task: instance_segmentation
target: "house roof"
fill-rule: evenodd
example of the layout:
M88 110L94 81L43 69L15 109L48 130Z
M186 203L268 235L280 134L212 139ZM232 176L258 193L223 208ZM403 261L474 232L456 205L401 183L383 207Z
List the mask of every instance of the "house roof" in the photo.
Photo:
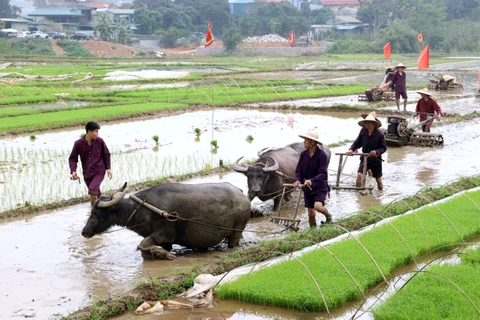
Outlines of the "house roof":
M337 15L335 20L340 21L343 23L361 23L361 21L357 19L350 16L342 15Z
M90 2L89 5L90 7L99 9L108 8L112 6L114 4L111 2Z
M7 18L0 18L1 21L9 22L24 23L29 23L32 21L23 19Z
M113 13L114 14L128 14L133 15L135 11L134 9L113 9L115 10L111 10L109 11Z
M30 13L29 16L77 16L79 17L84 15L79 11L74 9L68 8L39 8Z

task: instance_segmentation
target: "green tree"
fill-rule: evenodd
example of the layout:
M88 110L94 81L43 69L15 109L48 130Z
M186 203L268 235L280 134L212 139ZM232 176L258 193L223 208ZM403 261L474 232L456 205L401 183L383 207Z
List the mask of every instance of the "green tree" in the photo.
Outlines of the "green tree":
M309 0L302 0L301 5L301 10L302 16L308 19L311 15L311 11L309 3Z
M449 20L454 19L460 19L465 18L478 20L478 11L480 4L479 0L456 0L452 1L447 1L446 8L447 16Z
M243 39L241 35L237 32L236 28L232 27L231 27L224 32L223 37L223 45L226 51L230 53L234 51L242 41Z
M178 39L184 37L188 36L189 32L188 31L179 29L175 27L170 27L170 28L166 30L161 41L162 45L165 47L169 48L176 47Z
M322 7L324 8L313 10L312 10L310 15L312 23L313 24L326 24L326 22L330 20L335 18L335 14L331 8L327 7Z
M96 23L94 27L94 31L96 35L98 34L101 40L104 41L109 41L112 35L113 35L114 27L108 14L106 13L102 13L98 15L98 17Z
M115 19L114 28L114 36L115 42L119 43L124 44L127 42L129 34L129 29L127 26L127 22L125 19L117 18Z
M162 8L163 20L163 28L166 29L173 27L178 28L176 29L192 30L193 25L190 17L183 11L172 8Z
M143 8L152 11L167 7L173 7L174 3L170 0L136 0L133 2L133 6L136 10L137 9Z
M163 18L162 14L158 11L153 11L145 8L141 8L134 11L134 19L135 25L142 33L147 35L152 34L157 30L161 28L163 24Z
M447 28L446 20L447 14L444 8L431 4L427 4L419 7L417 13L417 14L406 20L409 24L417 33L422 32L423 38L423 43L430 44L430 47L435 50L440 50L446 34ZM435 19L431 19L431 17L435 17Z
M297 34L302 34L310 29L310 24L308 20L302 16L301 12L288 2L275 3L255 2L256 6L255 8L256 26L255 34L260 34L277 33L287 38L290 32L293 28Z
M3 18L16 18L21 12L21 8L18 7L10 4L10 0L0 0L0 17Z
M256 25L256 20L254 17L248 16L236 16L232 18L234 19L234 25L236 26L239 31L241 35L247 37L255 35Z
M391 42L392 53L418 53L419 51L417 37L417 31L413 30L407 21L403 20L396 20L388 24L388 27L382 30L382 37L384 43Z
M392 12L392 8L394 5L395 0L375 0L371 2L361 2L360 7L357 12L357 19L363 22L371 25L373 32L373 39L377 38L381 28L386 26L388 21L391 20Z

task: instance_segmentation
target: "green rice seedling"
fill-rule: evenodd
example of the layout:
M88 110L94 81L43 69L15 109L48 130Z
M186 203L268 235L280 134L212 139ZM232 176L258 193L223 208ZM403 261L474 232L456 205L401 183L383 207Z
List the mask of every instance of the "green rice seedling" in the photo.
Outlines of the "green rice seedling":
M156 145L160 144L159 143L159 136L157 135L155 135L151 138L155 141Z
M463 262L459 264L442 263L441 265L435 264L418 272L414 271L408 275L412 276L405 285L400 288L395 294L391 296L383 303L373 308L372 312L376 319L478 319L480 312L480 292L478 289L478 280L480 277L480 269L478 263L478 255L476 263L472 263L461 256Z
M251 142L255 139L251 136L253 135L248 135L246 139L248 142Z
M35 140L36 138L37 137L33 134L30 135L30 140Z
M212 140L210 143L210 145L214 148L212 149L216 149L218 148L218 144L217 140Z
M198 137L201 133L201 129L197 127L197 128L194 129L194 131Z
M408 263L415 262L416 258L432 250L444 250L467 239L480 234L480 211L477 204L480 203L480 191L469 192L468 196L474 203L465 196L460 195L441 203L424 207L413 213L393 219L357 236L352 236L342 241L324 247L320 244L317 248L300 256L241 277L237 281L220 286L217 291L220 297L307 311L322 311L335 306L343 305L348 301L362 298L367 290L380 282L385 281L393 270ZM322 228L324 232L338 227L333 225ZM294 281L291 275L295 275Z

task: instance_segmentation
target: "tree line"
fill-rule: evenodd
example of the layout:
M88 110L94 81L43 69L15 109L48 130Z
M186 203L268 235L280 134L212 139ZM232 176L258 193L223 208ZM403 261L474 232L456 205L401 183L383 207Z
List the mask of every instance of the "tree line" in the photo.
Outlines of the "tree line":
M480 24L478 17L480 13L480 0L380 0L366 1L360 0L360 4L356 18L370 26L361 31L341 32L335 29L322 35L322 38L335 42L329 51L341 53L380 53L384 44L390 41L393 53L409 53L418 52L425 44L429 44L431 49L440 52L479 52ZM193 34L205 35L207 23L212 20L214 35L228 41L230 37L243 38L256 35L277 34L287 38L293 28L298 36L311 30L311 24L324 24L335 17L334 12L328 8L310 10L307 0L302 1L302 10L297 9L289 3L268 3L261 1L255 1L254 10L243 16L231 15L228 0L211 0L207 1L189 0L135 0L133 4L135 11L135 25L145 34L159 34L171 39L178 37L187 37ZM417 39L419 32L424 36L421 44Z

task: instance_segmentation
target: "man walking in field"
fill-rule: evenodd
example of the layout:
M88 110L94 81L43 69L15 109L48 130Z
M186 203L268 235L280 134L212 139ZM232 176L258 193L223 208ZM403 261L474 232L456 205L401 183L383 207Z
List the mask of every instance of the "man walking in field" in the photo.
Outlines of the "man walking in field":
M90 198L90 202L92 206L101 195L100 186L106 173L111 180L112 174L110 163L110 153L103 139L97 136L100 128L100 126L95 122L88 122L85 127L86 131L86 135L75 142L71 153L69 157L69 162L72 181L78 179L77 169L78 157L80 156L85 184L87 185Z

